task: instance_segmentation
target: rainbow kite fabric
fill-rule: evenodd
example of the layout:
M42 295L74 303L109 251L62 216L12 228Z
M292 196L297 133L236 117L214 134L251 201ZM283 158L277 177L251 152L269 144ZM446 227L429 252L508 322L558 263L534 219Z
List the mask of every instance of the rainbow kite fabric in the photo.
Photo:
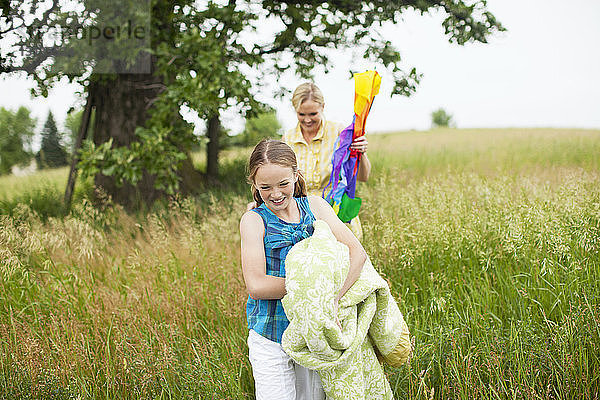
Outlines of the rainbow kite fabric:
M323 196L332 206L340 219L344 222L348 222L357 216L361 206L362 200L355 196L357 173L362 153L349 148L354 139L365 134L365 124L375 96L378 94L381 82L381 76L375 71L366 71L366 72L354 74L355 86L354 115L352 123L340 133L334 145L334 152L332 158L332 170L329 182L323 191ZM331 188L327 195L324 194L327 188Z

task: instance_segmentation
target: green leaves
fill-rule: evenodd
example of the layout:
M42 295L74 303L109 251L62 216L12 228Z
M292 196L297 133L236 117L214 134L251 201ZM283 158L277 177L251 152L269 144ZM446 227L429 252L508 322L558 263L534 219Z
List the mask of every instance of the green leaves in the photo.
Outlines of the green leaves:
M487 37L497 32L501 32L506 30L486 8L486 0L477 1L470 5L465 4L462 0L455 0L444 4L444 8L448 15L442 25L451 42L463 45L469 42L477 42L487 43Z
M35 120L30 117L30 112L26 107L21 107L15 112L0 107L0 174L8 173L13 165L22 164L28 162L31 158L31 142L34 134Z
M177 173L183 160L187 157L185 153L179 150L169 138L170 130L154 128L150 129L139 128L135 131L139 141L133 143L128 147L124 146L114 147L112 139L97 146L90 142L86 142L80 152L80 158L79 167L84 177L92 177L99 173L114 177L116 184L120 186L127 182L135 186L140 180L145 172L155 177L154 187L164 191L169 194L175 194L179 188L180 178Z
M254 146L261 140L264 138L275 138L280 135L281 125L277 118L275 111L260 113L254 117L246 119L245 128L239 139L240 144L247 146Z
M431 113L432 125L433 128L438 127L450 127L454 126L453 117L442 108L439 108Z
M100 79L106 71L118 73L149 61L154 79L148 86L161 87L147 97L148 113L136 120L137 129L119 133L131 147L113 147L111 141L95 147L89 144L82 150L81 168L87 175L100 173L114 178L117 184L138 183L146 174L152 176L156 187L171 194L178 189L185 152L197 141L191 126L182 119L179 111L184 105L203 119L219 118L221 111L234 107L242 116L251 116L265 108L259 97L280 96L289 88L272 86L285 73L310 79L316 66L328 71L336 64L332 49L351 50L355 58L364 58L375 68L387 70L393 76L392 95L409 96L415 92L422 75L402 62L400 52L384 34L384 23L399 23L403 12L412 9L423 13L442 9L446 15L443 26L450 40L462 44L472 41L486 42L488 36L505 28L487 10L485 0L375 0L359 2L353 0L317 1L216 1L166 0L111 2L104 0L85 0L80 8L72 8L61 2L52 2L50 11L46 2L35 0L25 3L9 0L2 2L0 19L8 42L15 45L0 51L0 71L26 71L37 83L35 94L47 96L49 88L63 77L87 85ZM102 32L107 40L87 41L77 37L65 37L50 41L42 35L56 28L64 29L75 25L86 29L111 28ZM126 35L131 20L148 35L137 41ZM129 107L126 95L116 101L125 108ZM121 37L112 39L116 32L111 27L121 27ZM218 143L211 142L209 148L218 151ZM131 87L131 96L138 96L137 88ZM104 126L96 126L98 133L107 131ZM217 153L206 158L218 162Z

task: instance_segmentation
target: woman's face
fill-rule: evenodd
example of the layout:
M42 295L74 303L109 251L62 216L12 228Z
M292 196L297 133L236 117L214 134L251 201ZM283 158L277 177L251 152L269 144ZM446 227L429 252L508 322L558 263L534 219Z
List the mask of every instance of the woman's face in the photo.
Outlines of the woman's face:
M317 132L321 124L322 118L323 105L314 101L309 99L305 101L300 105L296 111L297 112L297 116L302 132L311 134Z

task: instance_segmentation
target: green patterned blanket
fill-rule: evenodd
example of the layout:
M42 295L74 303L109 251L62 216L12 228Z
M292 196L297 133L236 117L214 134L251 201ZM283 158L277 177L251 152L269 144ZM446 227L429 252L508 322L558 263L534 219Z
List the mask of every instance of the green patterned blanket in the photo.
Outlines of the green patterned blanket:
M342 327L341 331L334 319L334 298L343 284L349 268L349 254L347 246L337 241L326 222L318 220L314 223L315 230L312 236L294 245L286 257L286 285L287 293L282 302L290 324L283 334L282 344L285 351L298 363L319 373L328 399L392 399L393 395L381 365L378 361L375 349L394 366L406 361L410 352L408 328L386 282L374 269L369 259L365 263L359 279L339 301L338 317Z

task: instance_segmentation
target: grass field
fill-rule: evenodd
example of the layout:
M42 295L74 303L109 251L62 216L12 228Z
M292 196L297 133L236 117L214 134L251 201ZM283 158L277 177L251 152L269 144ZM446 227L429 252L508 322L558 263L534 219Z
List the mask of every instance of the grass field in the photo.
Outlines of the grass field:
M369 154L374 166L371 180L357 189L363 200L364 245L373 262L390 283L414 337L414 356L407 366L386 369L397 399L599 399L600 393L600 130L511 129L507 130L443 130L370 136ZM238 223L249 197L238 184L193 198L177 199L147 215L128 215L117 207L93 208L82 194L68 217L40 217L41 196L51 190L38 180L63 179L30 177L26 182L0 178L0 199L10 206L10 214L0 215L0 398L102 399L179 398L226 399L253 398L253 383L247 355L244 307L246 296L240 269ZM228 156L222 178L243 181L243 160L248 150Z

